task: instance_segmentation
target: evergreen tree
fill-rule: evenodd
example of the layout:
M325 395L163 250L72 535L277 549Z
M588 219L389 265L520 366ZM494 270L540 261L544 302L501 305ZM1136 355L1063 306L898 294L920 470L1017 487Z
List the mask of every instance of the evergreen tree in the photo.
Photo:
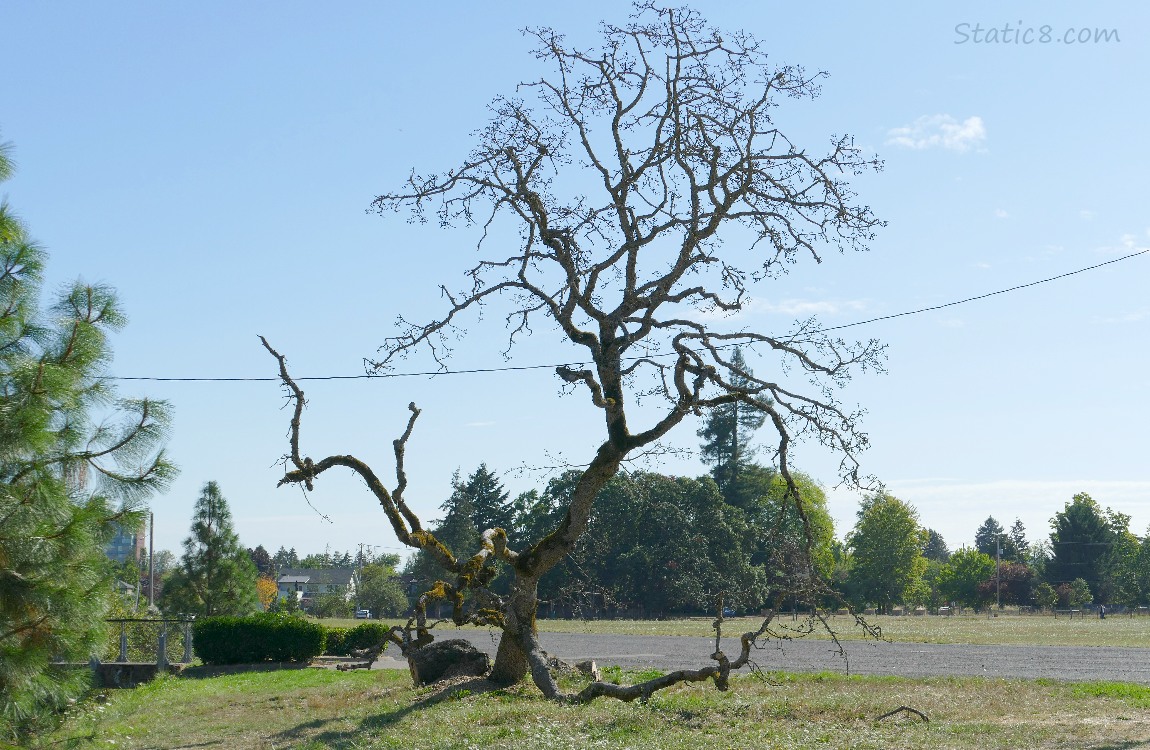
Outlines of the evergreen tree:
M453 493L440 509L446 512L443 519L434 530L436 537L451 550L456 557L466 557L478 551L480 542L480 531L475 522L476 512L474 500L465 483L460 480L459 473L455 472L452 481Z
M1076 579L1083 579L1090 585L1094 598L1107 602L1105 587L1105 564L1111 548L1118 536L1107 517L1107 513L1086 493L1075 494L1065 508L1051 519L1052 532L1050 538L1053 556L1046 564L1046 579L1054 584L1072 582Z
M942 536L936 531L932 529L926 529L927 540L923 548L922 554L926 559L936 561L942 563L946 563L950 558L951 554Z
M447 547L455 557L469 556L478 551L481 537L475 522L475 506L457 470L452 479L453 493L439 508L446 513L444 517L432 530L437 539ZM411 557L404 573L415 576L425 583L443 579L446 574L439 564L421 549Z
M106 634L105 617L111 602L113 570L103 552L116 524L137 525L142 519L141 502L175 476L160 447L166 437L169 411L163 402L118 399L103 373L112 356L106 335L124 325L123 315L110 288L77 283L63 293L47 316L39 309L39 287L45 256L4 202L0 206L0 745L27 741L50 726L63 706L89 684L86 673L53 668L51 661L85 661L102 650ZM0 145L0 181L12 172L7 145Z
M272 558L273 568L278 571L287 568L293 568L300 567L298 555L294 547L289 550L281 546Z
M258 572L261 576L268 575L272 572L272 558L265 548L261 544L254 549L249 549L248 552Z
M495 474L488 470L487 465L483 462L461 487L461 491L467 494L474 508L473 518L476 529L481 533L489 529L502 528L510 534L514 531L514 510L508 496Z
M1016 519L1009 532L1009 538L1016 556L1011 558L1020 562L1027 562L1030 557L1030 546L1025 534L1025 528L1020 519Z
M212 481L205 485L195 505L190 536L185 539L181 565L166 584L162 606L168 613L190 613L202 615L246 615L258 610L257 577L256 567L233 529L230 509L216 482Z
M765 423L765 414L760 410L744 402L738 400L716 406L708 412L703 426L697 433L704 441L701 447L701 459L705 464L713 466L712 475L724 496L732 504L742 507L753 498L736 493L739 478L750 463L754 453L751 443L751 434ZM737 348L733 352L731 383L736 388L748 388L752 382L749 376L754 374L746 365L741 350Z
M1004 542L1004 530L1001 525L993 516L989 516L977 530L975 536L975 550L994 559L998 553L1000 542ZM1003 548L1003 557L1007 556Z

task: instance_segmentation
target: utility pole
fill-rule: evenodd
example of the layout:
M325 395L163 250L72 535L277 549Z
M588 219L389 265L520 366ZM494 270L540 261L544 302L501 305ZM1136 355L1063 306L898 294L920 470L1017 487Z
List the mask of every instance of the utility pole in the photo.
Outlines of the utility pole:
M149 610L154 606L154 584L155 580L154 575L154 512L149 512L150 525L149 546L149 586L148 590Z

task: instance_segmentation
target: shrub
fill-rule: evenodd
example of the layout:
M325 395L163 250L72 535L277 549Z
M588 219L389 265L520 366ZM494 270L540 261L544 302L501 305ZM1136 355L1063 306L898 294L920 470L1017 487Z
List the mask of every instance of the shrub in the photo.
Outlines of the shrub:
M349 652L352 650L370 648L386 640L390 628L382 623L372 622L364 622L351 629L347 635L346 641Z
M347 628L331 627L326 627L326 637L324 654L334 656L344 656L349 654L349 650L346 644L348 634L351 630Z
M364 622L353 628L326 628L327 639L324 654L335 656L348 656L354 650L370 648L386 640L389 628L382 623Z
M271 613L261 613L245 617L210 617L197 620L194 625L194 649L197 656L206 664L229 664L267 661L305 661L324 652L326 632L323 626L300 618Z

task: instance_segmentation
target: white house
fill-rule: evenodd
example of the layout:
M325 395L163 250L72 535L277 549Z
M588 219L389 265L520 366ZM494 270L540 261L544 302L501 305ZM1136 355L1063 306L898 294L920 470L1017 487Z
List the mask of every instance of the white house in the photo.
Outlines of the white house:
M350 601L355 595L357 582L354 568L313 569L286 568L281 570L277 581L278 597L282 599L293 596L300 600L302 606L307 607L316 596L324 594L341 594L346 601Z

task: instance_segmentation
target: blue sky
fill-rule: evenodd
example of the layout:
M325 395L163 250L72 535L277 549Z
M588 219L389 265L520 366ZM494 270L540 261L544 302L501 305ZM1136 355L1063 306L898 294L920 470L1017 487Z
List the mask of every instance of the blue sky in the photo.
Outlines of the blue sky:
M457 282L474 255L474 235L365 213L373 196L398 186L407 172L449 169L465 156L492 98L543 72L518 29L548 24L589 45L601 19L622 22L630 8L618 2L393 4L375 3L23 3L1 0L0 139L14 143L18 173L2 190L50 255L49 290L79 277L116 286L132 322L115 340L114 375L167 377L261 377L275 373L256 336L266 335L302 376L360 373L400 314L423 320L442 310L436 284ZM866 254L800 263L784 279L757 287L738 323L773 333L814 312L828 326L928 307L1084 268L1150 247L1150 215L1146 202L1150 8L1127 2L994 4L826 3L696 3L714 25L754 32L778 61L829 71L819 100L783 103L777 120L791 138L817 148L844 131L885 160L885 171L855 181L856 190L889 224ZM1048 519L1079 490L1130 516L1139 534L1150 524L1145 428L1150 415L1149 254L1037 287L847 331L888 344L888 374L861 376L843 392L846 403L862 405L872 446L863 463L957 548L992 513L1006 526L1019 516L1033 537L1046 536ZM384 468L413 399L425 410L409 447L410 500L429 517L447 495L452 473L488 462L514 493L541 484L541 474L511 470L587 460L601 436L582 396L562 398L553 372L527 372L309 383L304 445L312 456L349 451ZM298 489L276 489L288 418L276 384L125 382L122 393L170 399L177 412L171 450L183 473L167 495L154 499L158 548L178 549L201 485L215 479L230 500L243 543L310 551L398 545L368 493L350 477L323 479L308 503ZM503 366L499 320L473 321L453 363L458 369ZM514 353L514 366L566 361L572 353L540 333ZM835 483L835 457L806 445L794 463L829 485ZM838 489L830 497L840 535L852 525L858 495ZM702 474L698 461L678 458L659 467L670 474ZM1077 43L1080 30L1114 30L1106 41ZM692 448L697 425L683 425L673 442ZM429 361L414 359L400 371L431 370Z

